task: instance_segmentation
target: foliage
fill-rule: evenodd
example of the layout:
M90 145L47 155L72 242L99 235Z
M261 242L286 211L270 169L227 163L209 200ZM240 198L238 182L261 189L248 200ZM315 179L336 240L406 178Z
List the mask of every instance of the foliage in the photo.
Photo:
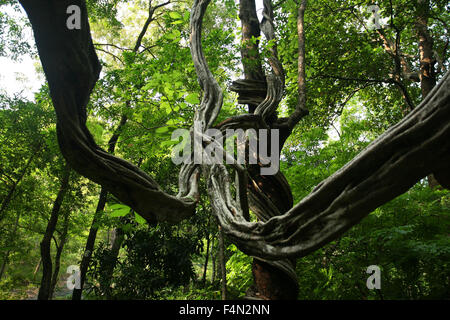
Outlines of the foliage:
M102 243L94 254L90 274L94 282L98 281L99 285L94 287L98 296L107 295L114 299L151 299L158 298L162 289L166 290L180 286L187 285L194 276L191 256L197 252L198 244L186 234L178 235L177 227L162 226L132 231L128 234L123 244L125 258L120 260L114 273L111 288L107 287L107 292L102 291L105 286L101 282L110 283L111 279L104 279L102 272L102 264L111 264L111 251Z
M148 14L148 1L132 0L87 1L94 42L104 70L88 105L88 127L97 143L106 150L114 133L120 133L115 154L138 165L170 193L177 194L178 169L170 160L172 144L169 140L174 129L190 127L201 95L189 49L189 11L192 1L178 1L158 9L139 48L133 50ZM281 169L289 182L296 202L306 197L317 184L341 168L387 128L400 121L410 110L398 85L390 81L397 70L395 61L385 48L379 32L364 27L371 14L364 9L371 1L338 1L310 0L306 12L307 105L311 114L301 121L286 143L282 153ZM450 193L444 190L429 190L425 180L403 195L379 208L337 240L298 261L299 299L440 299L450 297L450 246L448 234L450 220ZM194 217L177 226L163 225L147 226L141 217L109 195L106 206L93 226L99 229L88 276L88 290L83 297L91 299L220 299L220 278L217 259L214 266L215 278L210 277L213 271L212 257L217 257L217 226L208 200L202 196ZM0 280L0 299L34 298L41 274L39 245L48 222L64 165L56 137L56 122L48 87L44 84L31 102L14 95L0 95L0 205L8 204L0 214L0 268L4 265ZM222 0L211 3L205 17L202 41L206 58L214 75L225 89L240 76L239 51L238 5L234 1ZM61 214L69 216L67 243L61 258L60 287L64 289L67 266L79 264L96 208L100 187L73 173L68 194L63 202ZM287 75L285 96L279 116L286 116L294 109L297 101L297 0L274 1L278 51ZM415 1L379 1L383 24L382 33L389 39L398 39L398 48L411 70L417 69L418 42L413 20L416 13ZM35 56L36 52L23 36L28 24L16 0L0 0L0 55L16 61L24 54ZM229 296L241 299L252 282L251 259L228 242L225 255ZM442 58L440 69L449 69L447 57L449 14L447 1L431 1L429 24L436 54ZM237 105L236 95L224 90L224 107L218 121L243 112L244 106ZM374 264L381 267L382 289L373 291L366 288L367 267ZM420 84L402 75L398 78L415 106L421 102ZM117 255L112 249L111 230L120 230L125 236ZM262 57L267 57L269 48L274 45L261 38ZM207 254L208 238L211 244L205 282L201 281ZM54 237L59 242L63 229L59 222ZM127 122L116 131L124 115ZM107 270L112 266L114 270L111 279ZM57 250L52 243L52 258ZM203 179L200 189L206 190ZM151 1L155 6L163 1Z

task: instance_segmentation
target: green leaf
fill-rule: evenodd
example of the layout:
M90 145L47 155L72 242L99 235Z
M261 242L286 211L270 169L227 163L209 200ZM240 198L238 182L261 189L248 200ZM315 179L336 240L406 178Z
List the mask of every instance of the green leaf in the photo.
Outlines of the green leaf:
M110 214L111 217L122 217L127 215L131 210L131 208L125 205L121 204L114 204L109 206L109 207L112 211Z
M169 140L165 141L164 141L159 145L162 147L166 147L174 145L176 145L180 142L179 141Z
M180 15L178 12L170 12L169 14L171 18L176 20L181 19L182 19L181 13Z
M146 220L141 216L135 212L135 220L137 223L143 225L141 224L146 224Z
M156 134L160 135L168 132L169 131L169 127L165 126L159 128L158 127L155 131Z
M197 94L192 93L188 95L185 98L186 101L191 104L198 104L200 102L197 96Z

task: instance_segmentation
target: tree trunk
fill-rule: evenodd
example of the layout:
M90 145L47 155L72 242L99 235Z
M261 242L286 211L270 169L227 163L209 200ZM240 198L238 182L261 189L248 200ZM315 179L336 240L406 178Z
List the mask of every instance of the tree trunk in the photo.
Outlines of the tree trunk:
M219 225L219 261L221 273L221 294L222 300L227 300L227 286L226 267L225 254L224 235L221 227Z
M263 71L258 46L259 48L259 40L251 41L260 38L260 26L256 11L256 7L255 0L240 0L240 6L239 17L241 21L242 38L241 41L241 56L243 64L245 79L250 80L265 81L265 76Z
M214 238L212 238L211 245L211 251L210 249L211 258L212 268L211 283L214 283L216 276L216 255L218 254L214 254Z
M106 292L106 299L112 299L111 291L111 287L114 270L116 266L119 253L122 244L124 239L124 234L122 228L115 228L114 231L114 237L113 237L110 251L109 256L109 263L105 265L105 270L101 272L104 273L106 281L102 285L102 292Z
M116 266L121 246L124 240L124 233L121 227L113 229L113 235L111 240L111 244L109 256L109 264L105 264L105 270L101 272L104 273L106 281L102 285L102 291L107 293L106 294L107 299L111 299L111 286L114 270ZM141 157L138 162L137 167L141 166L143 160ZM122 217L120 221L124 222L126 221L126 217Z
M40 248L42 261L43 273L40 287L38 295L38 300L47 300L51 298L52 265L51 250L51 242L58 220L60 209L69 185L70 170L67 164L64 170L60 188L56 198L53 205L52 211L50 217L43 239L40 244Z
M59 241L59 246L57 246L57 249L55 257L55 266L52 277L50 297L53 298L53 297L58 280L60 268L60 259L65 245L67 240L68 227L69 221L70 212L67 212L64 217L63 228Z
M430 0L419 0L417 4L416 29L419 42L419 55L420 71L419 75L421 88L422 100L429 94L436 84L436 75L434 66L436 62L433 52L433 47L434 41L428 29L428 22L430 11ZM429 187L433 189L441 186L433 173L427 176Z
M203 286L206 282L206 276L208 264L209 257L210 241L210 235L208 234L207 238L206 251L204 267L203 274L203 279L202 277Z
M36 276L38 272L40 269L42 261L42 258L39 258L38 264L37 264L33 273L33 282L36 278Z
M80 289L74 288L72 296L72 300L81 300L84 284L92 253L94 249L96 238L98 230L97 222L100 216L103 212L107 199L107 193L106 189L102 186L97 206L96 211L90 228L88 237L86 243L80 266Z
M251 38L258 38L261 34L260 24L257 18L255 0L240 0L240 16L242 27L242 44L241 55L245 79L255 82L260 81L266 82L266 78L261 65L261 60L258 49L258 41L252 43ZM254 279L254 285L248 290L249 296L267 299L296 299L298 286L297 281L286 275L285 270L270 265L271 263L264 262L255 258L252 264L252 272ZM278 181L260 176L259 165L257 168L250 176L254 183L249 182L250 196L250 206L253 212L257 211L255 199L259 198L261 194L271 199L274 205L278 207L282 214L292 207L292 198L289 188L279 188ZM249 104L249 113L253 113L258 104ZM261 102L265 97L267 89L260 93ZM261 186L260 190L256 190L253 186L256 181L257 185ZM285 191L290 194L284 194L278 197L280 190ZM278 201L273 202L277 198L282 200ZM287 208L286 203L291 203ZM290 262L282 262L287 265ZM291 267L291 273L294 272ZM262 219L258 214L258 218Z

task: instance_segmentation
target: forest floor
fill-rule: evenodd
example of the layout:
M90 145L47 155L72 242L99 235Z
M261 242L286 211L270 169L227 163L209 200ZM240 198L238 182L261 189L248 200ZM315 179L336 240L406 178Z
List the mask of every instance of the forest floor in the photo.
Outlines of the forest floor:
M57 285L55 289L55 292L53 296L53 300L65 300L69 299L70 301L72 294L72 290L71 290L67 287L66 282L65 280L60 280ZM34 288L28 288L25 293L25 298L24 296L23 300L37 300L39 289L38 287Z

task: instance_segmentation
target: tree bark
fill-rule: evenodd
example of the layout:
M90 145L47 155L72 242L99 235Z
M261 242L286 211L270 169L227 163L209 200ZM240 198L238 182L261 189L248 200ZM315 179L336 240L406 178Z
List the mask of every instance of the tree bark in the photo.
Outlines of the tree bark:
M417 8L416 27L419 43L420 74L419 74L422 96L422 100L429 94L436 84L436 78L434 64L435 66L436 61L433 54L433 40L428 29L428 20L430 12L430 0L417 0Z
M209 257L210 241L210 236L208 233L207 238L206 251L204 267L202 280L203 284L203 286L206 282L206 276L208 264Z
M421 88L422 98L423 99L429 94L436 84L436 78L435 67L436 60L434 56L433 49L434 41L428 29L428 22L430 11L430 0L419 0L417 3L417 7L416 28L419 41L419 55L420 71L419 75ZM439 182L434 173L427 175L429 187L434 189L440 186ZM450 183L450 179L444 175L439 175L439 172L437 177L441 177L442 184L448 186Z
M217 252L215 255L214 250L214 236L211 242L211 253L210 251L211 256L212 268L211 283L215 283L214 282L216 278L216 260Z
M103 287L101 291L106 292L106 298L111 300L112 296L111 291L111 287L114 270L117 264L118 257L121 246L124 240L124 231L120 228L116 228L114 231L114 237L112 241L111 248L109 254L109 263L105 265L105 269L101 272L105 274L105 279L107 281L102 284Z
M281 178L282 174L278 172L277 177L264 177L260 175L260 166L254 166L253 170L249 170L250 176L249 186L250 194L250 208L257 214L258 218L266 220L271 217L265 217L260 214L265 210L259 210L261 206L271 205L275 205L281 213L285 212L292 207L292 197L289 185L286 186L285 179ZM242 27L242 38L243 48L241 52L242 63L244 67L244 79L256 82L262 80L266 83L266 78L261 65L261 60L258 48L258 41L254 42L251 41L252 37L257 39L261 34L261 30L256 11L255 0L240 0L240 16ZM270 262L265 262L259 259L254 259L252 265L252 272L254 279L254 285L249 289L248 293L252 292L255 297L265 299L296 299L298 289L297 280L289 278L286 274L284 270L270 265ZM272 63L275 74L281 77L284 83L284 77L282 67ZM249 114L257 110L258 105L249 104ZM246 190L244 194L239 196L247 199ZM262 96L267 96L267 86L265 91ZM271 12L264 11L271 16ZM295 262L284 262L287 264ZM304 102L301 108L304 109ZM301 99L305 99L302 94ZM255 188L256 184L260 188ZM267 204L268 200L272 204ZM302 93L304 93L303 86Z
M41 283L38 295L38 300L49 300L51 297L52 266L51 249L51 241L57 224L61 206L69 186L70 170L67 164L63 173L63 175L59 191L53 205L49 221L43 238L40 244L40 249L41 253L43 274L41 279Z
M80 289L74 288L72 296L72 300L81 300L85 280L93 250L94 250L95 243L98 230L97 222L105 207L107 199L107 193L106 189L102 187L93 220L90 228L88 237L86 243L84 253L81 260L80 267Z
M313 191L284 215L273 218L262 224L248 224L243 218L235 219L216 190L227 186L227 182L219 179L212 172L210 184L211 190L211 203L220 223L230 239L246 254L262 257L266 259L275 260L285 257L301 257L310 253L337 238L378 207L406 192L418 182L432 172L450 172L450 72L447 72L441 81L417 107L396 125L392 127L374 141L356 157L331 176L317 185Z
M40 269L42 261L42 258L39 258L38 264L37 264L33 273L33 282L36 278L36 276L38 272Z
M44 71L49 84L51 98L57 115L57 132L60 149L65 158L72 168L82 175L103 186L125 204L129 206L143 217L150 223L165 221L176 223L191 216L195 213L196 201L190 195L177 197L164 192L154 179L131 163L107 153L96 144L86 125L87 118L86 107L91 93L99 77L101 67L92 42L85 0L19 0L24 8L32 25L37 47ZM70 30L66 26L67 15L66 11L70 5L77 5L81 10L81 29Z
M53 273L51 282L50 295L52 299L56 288L59 276L60 266L60 262L62 253L67 240L68 229L70 213L71 212L67 211L64 217L63 228L61 235L59 239L59 245L57 246L57 250L55 256L54 270Z
M241 42L241 56L243 64L245 79L260 81L265 81L265 75L263 71L259 51L259 38L261 34L259 21L257 16L255 0L240 0L239 15L241 22L242 37Z

